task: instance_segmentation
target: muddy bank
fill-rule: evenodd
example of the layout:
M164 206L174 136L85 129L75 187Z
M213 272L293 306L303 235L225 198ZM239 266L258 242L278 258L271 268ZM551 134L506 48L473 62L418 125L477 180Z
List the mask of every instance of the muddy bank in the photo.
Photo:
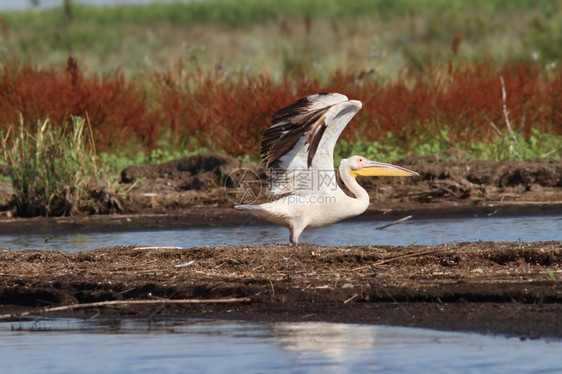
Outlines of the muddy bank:
M138 228L153 228L235 224L258 222L255 218L232 208L238 203L261 202L266 200L267 178L265 169L260 165L243 163L236 159L220 154L207 154L183 158L160 164L127 167L122 171L120 177L121 193L96 188L81 210L82 214L66 217L19 219L11 202L12 190L9 182L0 182L0 233L33 232L124 230ZM562 210L562 160L513 162L451 161L452 151L433 156L412 157L395 163L420 172L420 177L402 178L358 178L370 195L371 205L367 212L356 219L395 219L410 215L421 217L476 216L538 214L559 214ZM251 196L251 201L241 199Z
M129 317L156 318L174 316L276 321L323 321L403 325L453 330L503 333L527 337L549 336L562 338L562 325L558 322L562 311L562 242L549 241L531 243L505 242L450 243L444 245L396 247L392 246L334 247L305 244L294 247L283 244L191 248L113 247L78 253L0 250L0 314L18 312L46 306L113 300L241 298L249 297L250 303L225 305L196 305L188 306L168 305L95 308L57 314L89 318L95 315L100 318Z
M447 152L436 156L413 157L396 161L397 164L419 172L420 176L405 178L382 177L357 179L371 195L371 210L389 214L396 210L428 211L438 207L442 212L463 210L493 212L495 207L514 205L524 208L562 204L562 160L552 160L513 162L462 161L442 161L451 157ZM182 215L198 209L219 208L229 209L246 197L245 203L266 201L267 197L267 175L262 165L243 163L236 159L220 154L207 154L182 158L165 163L127 167L120 172L121 193L101 188L93 188L91 198L78 210L84 216L112 214L165 214ZM11 202L13 192L9 182L0 182L0 214L10 218L16 215Z
M390 213L396 210L425 211L438 207L442 210L483 210L505 205L528 206L562 204L562 161L558 160L515 162L453 161L441 161L446 155L414 157L397 161L397 164L419 172L421 176L405 178L382 177L358 179L370 194L372 211ZM121 182L125 188L131 188L131 192L121 198L121 205L125 213L165 213L182 211L203 206L230 208L235 204L252 202L241 200L249 195L257 202L266 201L267 177L265 169L260 165L243 163L223 155L211 154L202 156L196 156L157 165L136 166L122 170Z
M115 300L250 298L249 303L221 305L195 305L121 306L58 312L59 316L156 318L173 316L275 321L321 321L402 325L454 330L503 333L528 337L550 336L562 337L560 318L562 314L562 242L506 243L497 242L452 243L435 246L394 246L333 247L304 244L294 247L284 244L206 248L166 248L114 247L79 253L0 250L0 314L34 311L41 307ZM265 171L260 165L248 165L222 155L202 155L161 164L127 168L121 174L122 193L100 190L83 211L90 213L69 217L35 218L13 218L14 208L10 205L11 189L9 182L0 182L0 233L14 233L76 231L104 231L250 223L256 220L233 209L237 196L255 195L257 202L265 200L266 180ZM372 196L369 211L355 219L417 217L476 216L534 214L560 214L562 210L562 161L510 162L505 163L445 161L436 156L401 160L396 163L421 173L419 177L359 179Z

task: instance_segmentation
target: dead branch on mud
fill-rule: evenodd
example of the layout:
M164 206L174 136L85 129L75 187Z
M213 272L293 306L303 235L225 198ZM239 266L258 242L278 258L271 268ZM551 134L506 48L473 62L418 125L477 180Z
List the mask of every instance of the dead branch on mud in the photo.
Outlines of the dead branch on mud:
M188 249L184 247L170 246L136 246L132 249L137 250L154 250L152 249L161 250L166 250L168 249L177 250Z
M388 227L404 222L412 218L414 216L410 215L394 221L390 223L377 227L376 230L382 230Z
M113 306L144 305L159 304L157 305L186 304L230 304L247 303L251 302L251 298L246 297L242 298L209 299L168 299L146 300L116 300L77 304L73 304L55 307L51 307L36 309L19 313L7 314L0 315L0 320L13 319L36 314L42 314L46 313L79 309Z
M438 252L440 250L433 249L432 250L422 251L394 257L386 259L380 260L371 264L358 267L351 269L351 271L357 271L384 264L401 259L406 258L419 256Z

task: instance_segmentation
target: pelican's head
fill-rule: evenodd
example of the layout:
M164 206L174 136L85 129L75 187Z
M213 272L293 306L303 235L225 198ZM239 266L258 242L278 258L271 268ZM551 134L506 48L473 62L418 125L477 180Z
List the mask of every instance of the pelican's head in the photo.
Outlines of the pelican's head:
M361 156L353 156L349 158L342 160L341 165L348 168L349 172L352 177L363 176L414 176L419 175L418 173L395 165L373 161Z

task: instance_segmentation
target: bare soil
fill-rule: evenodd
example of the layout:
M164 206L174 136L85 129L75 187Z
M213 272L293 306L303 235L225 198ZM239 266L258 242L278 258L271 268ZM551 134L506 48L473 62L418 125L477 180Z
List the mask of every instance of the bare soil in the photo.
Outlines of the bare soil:
M175 316L276 321L323 321L404 325L454 330L500 333L525 337L562 337L562 241L532 243L504 242L451 243L435 246L393 246L333 247L305 243L295 247L287 244L182 248L113 247L75 253L0 250L0 314L10 313L17 319L17 313L42 307L109 300L180 299L198 299L248 297L249 303L218 305L173 305L113 307L59 312L55 315L89 318L93 316L157 318ZM254 219L232 209L234 203L227 193L238 186L226 176L239 168L250 169L265 183L265 171L258 165L246 165L221 155L209 155L173 161L165 164L124 169L121 178L124 187L132 187L127 194L104 193L106 197L89 208L98 214L68 217L23 219L11 217L10 186L0 182L0 203L4 216L0 221L0 233L117 230L148 227L236 224ZM560 214L562 210L562 161L552 161L492 163L488 162L444 162L435 157L400 160L398 164L420 172L421 177L364 179L359 181L371 192L372 206L362 218L379 216L424 216L530 214Z
M359 181L370 193L371 205L366 214L370 216L402 216L407 213L416 216L480 215L509 214L545 214L562 212L562 160L549 160L518 162L449 161L442 159L458 158L458 151L452 150L435 156L413 157L397 161L396 164L418 171L421 176L401 178L390 177L370 178L359 177ZM157 220L156 225L238 224L242 220L252 218L234 210L233 206L241 201L243 195L235 193L251 190L257 197L256 202L266 201L267 178L265 169L260 165L243 163L233 158L220 154L207 154L183 158L160 164L128 167L121 172L120 183L123 194L99 187L93 188L90 197L83 202L79 209L82 214L66 219L55 218L57 227L71 221L68 229L98 228L96 221L119 220L126 216L142 226L150 225L150 220ZM11 199L13 193L10 182L0 182L0 217L12 218L17 215ZM11 219L0 219L6 230L17 230L22 224L26 230L53 224L40 219L32 220L31 227L20 221L12 225Z
M372 201L370 212L384 214L401 214L408 211L426 212L437 209L445 213L464 213L483 212L487 214L504 213L516 213L519 207L540 211L542 205L545 211L562 208L562 160L521 162L440 161L455 156L457 151L452 150L436 156L412 157L395 162L420 173L420 177L398 178L392 177L370 178L359 178L360 183L368 190ZM203 207L232 208L238 196L229 192L251 187L260 202L266 199L267 181L266 170L260 165L244 164L234 159L218 154L212 154L187 158L157 165L135 166L122 170L121 181L124 187L133 189L125 196L119 197L122 213L152 213L189 212L192 208ZM258 178L259 184L234 185L242 180L247 182L253 175ZM251 171L244 176L240 178L240 169ZM235 175L234 182L228 175Z
M389 324L512 334L526 337L549 336L562 337L560 318L562 314L562 243L553 241L529 243L495 242L455 243L432 246L397 246L335 247L304 244L295 247L285 244L191 248L119 247L101 248L90 252L72 253L26 250L22 251L0 250L0 313L15 313L35 307L111 300L166 299L200 299L234 297L249 297L251 302L243 304L179 306L166 304L102 309L102 316L113 318L117 316L161 318L168 316L200 317L278 321L326 321ZM81 311L72 311L72 316L86 317L99 316L100 310L92 308Z

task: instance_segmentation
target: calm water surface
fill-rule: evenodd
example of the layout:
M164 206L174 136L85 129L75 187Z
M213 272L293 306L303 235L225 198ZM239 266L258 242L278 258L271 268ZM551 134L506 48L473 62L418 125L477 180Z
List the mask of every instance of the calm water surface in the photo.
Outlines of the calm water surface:
M142 320L90 321L68 319L41 319L28 322L0 322L0 373L124 373L129 372L152 373L345 373L384 372L478 373L482 372L505 373L521 372L548 373L562 373L562 341L542 339L532 340L411 328L323 323L258 323L170 319L158 322ZM562 215L550 216L467 218L431 220L412 220L380 230L376 228L391 221L358 221L344 222L303 234L301 240L325 245L356 244L433 244L456 241L475 241L479 240L514 241L562 240ZM70 251L89 250L104 246L131 244L187 247L209 245L287 242L288 229L270 225L249 225L236 227L209 227L188 229L79 234L55 234L45 243L46 235L0 235L0 247L20 250L25 248Z
M532 340L397 327L318 323L258 323L188 320L144 321L135 320L91 321L68 319L39 319L29 322L0 322L0 373L240 373L360 373L364 372L499 373L527 372L532 373L562 373L562 342L558 340ZM562 240L562 215L558 216L473 218L432 220L413 220L382 230L374 230L389 221L344 222L322 229L303 233L301 241L327 245L408 244L436 244L455 241L517 241ZM46 242L48 235L0 235L0 247L18 250L26 248L71 251L91 250L103 246L132 244L188 247L209 245L284 242L288 241L288 230L266 224L234 227L79 234L55 234ZM0 9L29 9L29 1L0 0ZM125 3L148 3L148 0L92 0L78 2L102 5ZM39 3L44 7L60 5L63 0L43 0Z
M562 240L562 215L545 216L492 217L480 218L430 219L414 219L380 230L375 229L392 221L353 221L343 222L313 231L305 231L301 236L300 241L326 245L384 245L437 244L456 241L535 241ZM0 248L10 248L14 250L29 249L38 249L72 251L85 251L105 246L124 245L173 246L183 247L212 246L227 244L239 244L246 245L262 243L288 242L288 229L279 226L265 225L250 225L161 230L134 231L124 232L68 234L58 233L35 235L0 235Z
M127 372L144 373L262 373L266 372L291 373L344 373L381 372L475 373L480 372L506 373L521 372L562 372L562 342L558 340L525 340L468 333L445 332L423 329L362 325L323 323L255 323L200 320L134 321L88 321L68 319L42 319L37 321L0 323L0 358L3 373L123 373Z

